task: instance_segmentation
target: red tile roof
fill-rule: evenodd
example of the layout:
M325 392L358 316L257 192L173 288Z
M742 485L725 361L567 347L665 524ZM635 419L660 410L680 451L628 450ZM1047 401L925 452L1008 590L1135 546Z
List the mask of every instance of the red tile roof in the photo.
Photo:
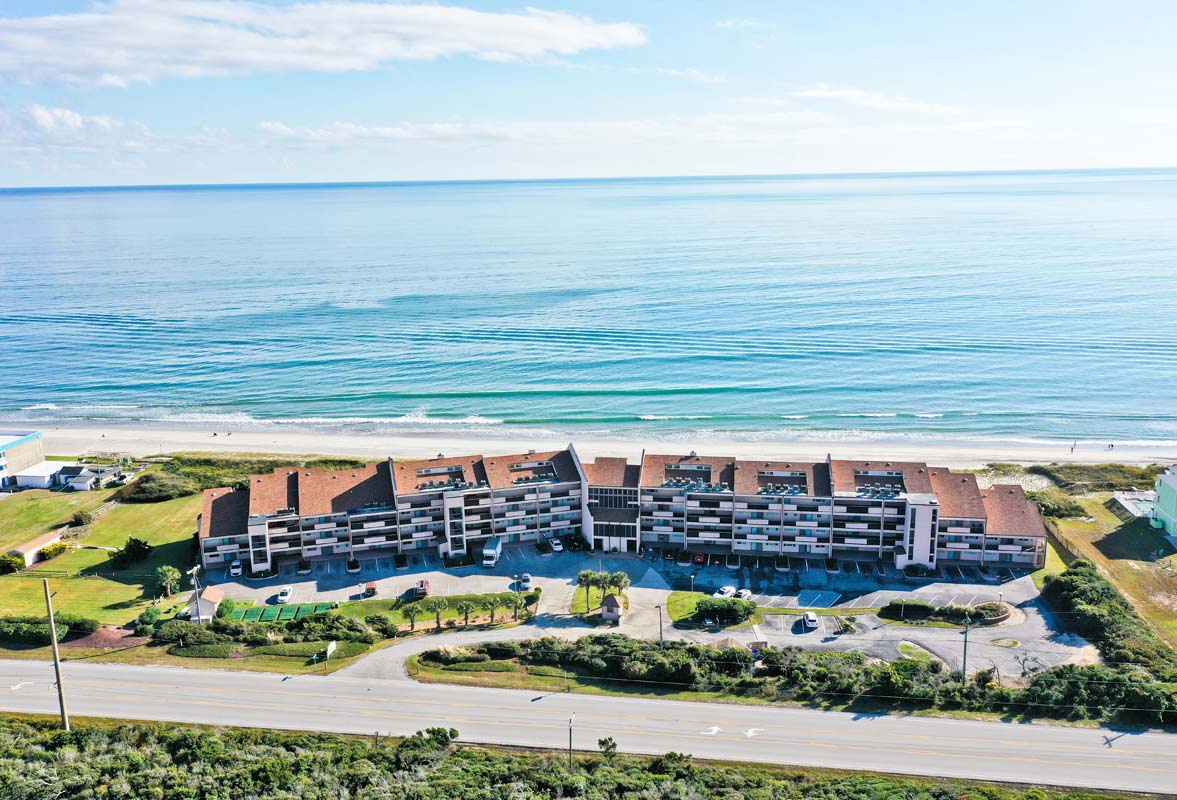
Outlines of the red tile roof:
M244 491L235 491L230 488L214 488L204 490L204 503L200 521L199 538L241 536L247 534L247 522L250 505L250 494Z
M981 492L988 519L986 529L987 535L1006 535L1027 537L1044 538L1046 534L1045 527L1036 504L1026 497L1022 487L1012 484L996 484Z
M859 487L866 485L901 483L907 493L927 494L932 493L927 464L920 462L831 460L833 489L838 493L855 493ZM901 472L903 477L862 475L857 474L869 472Z
M393 472L397 494L414 494L427 490L430 481L443 483L451 478L457 479L476 484L488 480L482 466L483 457L479 455L467 455L456 457L442 457L427 459L393 461ZM427 470L438 469L443 467L458 467L457 471L449 473L442 472L421 476L417 474L419 470Z
M268 474L252 475L249 480L249 515L272 515L280 509L291 508L296 510L298 502L297 474L299 470L295 467L276 469Z
M986 511L975 475L967 473L954 474L945 468L933 467L928 469L932 488L940 507L940 517L955 519L986 519Z
M552 476L562 482L575 482L580 479L571 452L566 449L557 451L539 452L483 457L482 465L492 489L510 488L516 484L516 479L525 478ZM550 461L550 466L523 467L522 464L539 464Z
M608 487L625 487L636 488L640 479L641 464L629 464L626 458L616 457L598 457L595 461L582 463L589 484L593 486Z
M726 456L670 455L644 454L641 470L640 486L650 488L661 487L670 480L683 478L710 483L726 483L730 489L735 483L734 459ZM684 466L706 466L710 469L675 469Z
M343 470L299 469L297 479L298 511L301 516L330 515L356 510L368 504L393 505L393 494L388 462L377 462L353 469Z
M737 494L754 495L761 488L769 484L794 483L789 478L776 476L761 476L760 472L794 472L803 473L804 488L808 496L829 496L829 470L825 462L736 460L735 465L735 490Z

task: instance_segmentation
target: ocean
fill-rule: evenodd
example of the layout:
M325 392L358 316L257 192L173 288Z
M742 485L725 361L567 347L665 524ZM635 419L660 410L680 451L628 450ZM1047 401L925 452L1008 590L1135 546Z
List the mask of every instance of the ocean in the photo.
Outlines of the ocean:
M554 432L650 441L935 439L1086 442L1177 441L1177 170L687 178L550 181L0 190L0 418L8 422L187 426L210 430L285 429L362 433L436 431L502 437Z

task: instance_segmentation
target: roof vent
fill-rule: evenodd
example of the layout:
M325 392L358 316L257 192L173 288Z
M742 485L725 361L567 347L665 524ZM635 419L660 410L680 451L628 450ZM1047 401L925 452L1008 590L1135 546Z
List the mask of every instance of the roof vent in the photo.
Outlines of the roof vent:
M696 458L697 454L695 450L691 450L689 458Z

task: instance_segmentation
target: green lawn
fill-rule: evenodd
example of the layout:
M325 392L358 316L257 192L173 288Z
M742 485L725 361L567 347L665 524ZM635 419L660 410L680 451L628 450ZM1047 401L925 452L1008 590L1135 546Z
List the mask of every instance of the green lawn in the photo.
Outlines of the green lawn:
M410 620L404 611L412 605L420 610L415 623L417 628L435 626L435 614L426 610L421 606L428 600L406 600L402 598L388 599L379 598L342 603L337 610L339 614L361 620L371 614L380 614L388 616L397 624L409 624ZM460 624L465 616L456 609L461 602L468 601L473 602L478 609L470 613L471 623L489 619L489 612L481 609L481 601L493 595L454 595L444 597L448 607L441 613L442 620L456 619ZM512 592L494 594L505 602L495 613L495 623L512 620L512 612L505 603L517 594ZM532 604L528 612L534 612L535 608Z
M91 511L109 500L118 489L107 489L91 492L56 492L35 489L18 492L0 501L0 553L7 553L14 548L36 537L68 523L76 511L83 510Z
M1045 582L1046 576L1050 574L1060 575L1066 568L1066 564L1052 543L1048 539L1046 549L1046 559L1044 567L1034 572L1031 576L1037 588L1041 591Z
M584 588L578 588L571 598L569 612L574 614L591 613L599 609L605 595L618 593L613 589L603 590L596 587L590 587L588 591L588 608L586 612L586 596ZM628 597L622 592L621 597L625 609L629 606Z
M54 608L94 618L104 623L120 625L130 621L161 592L154 579L157 566L170 564L184 571L193 563L192 536L202 501L201 496L191 496L156 504L121 504L108 511L90 527L90 533L77 544L119 548L130 535L141 538L156 546L149 558L124 569L115 569L111 560L113 552L108 550L76 548L20 574L0 577L0 615L44 613L44 600L39 577L43 574L50 577L51 587L56 593ZM53 577L53 573L84 573L93 577ZM98 493L71 493L75 496ZM11 501L0 501L0 507Z
M1106 507L1108 493L1075 497L1091 517L1091 522L1080 518L1054 520L1060 535L1076 546L1083 555L1105 570L1110 579L1167 642L1177 647L1177 556L1162 536L1143 520L1122 521ZM1158 549L1163 553L1159 561L1152 558Z

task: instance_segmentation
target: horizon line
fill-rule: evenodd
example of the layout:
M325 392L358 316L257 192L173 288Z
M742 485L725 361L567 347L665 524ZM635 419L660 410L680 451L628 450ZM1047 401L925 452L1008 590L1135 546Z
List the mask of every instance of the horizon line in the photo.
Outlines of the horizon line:
M870 171L791 173L723 173L687 175L643 175L591 177L410 179L314 181L262 181L235 183L170 183L1 186L0 193L39 193L105 191L140 191L186 189L273 188L343 188L483 184L576 183L586 182L746 180L751 179L778 179L916 178L920 177L1006 175L1140 173L1177 171L1177 165L1164 166L1132 167L1034 168L978 170L956 170Z

